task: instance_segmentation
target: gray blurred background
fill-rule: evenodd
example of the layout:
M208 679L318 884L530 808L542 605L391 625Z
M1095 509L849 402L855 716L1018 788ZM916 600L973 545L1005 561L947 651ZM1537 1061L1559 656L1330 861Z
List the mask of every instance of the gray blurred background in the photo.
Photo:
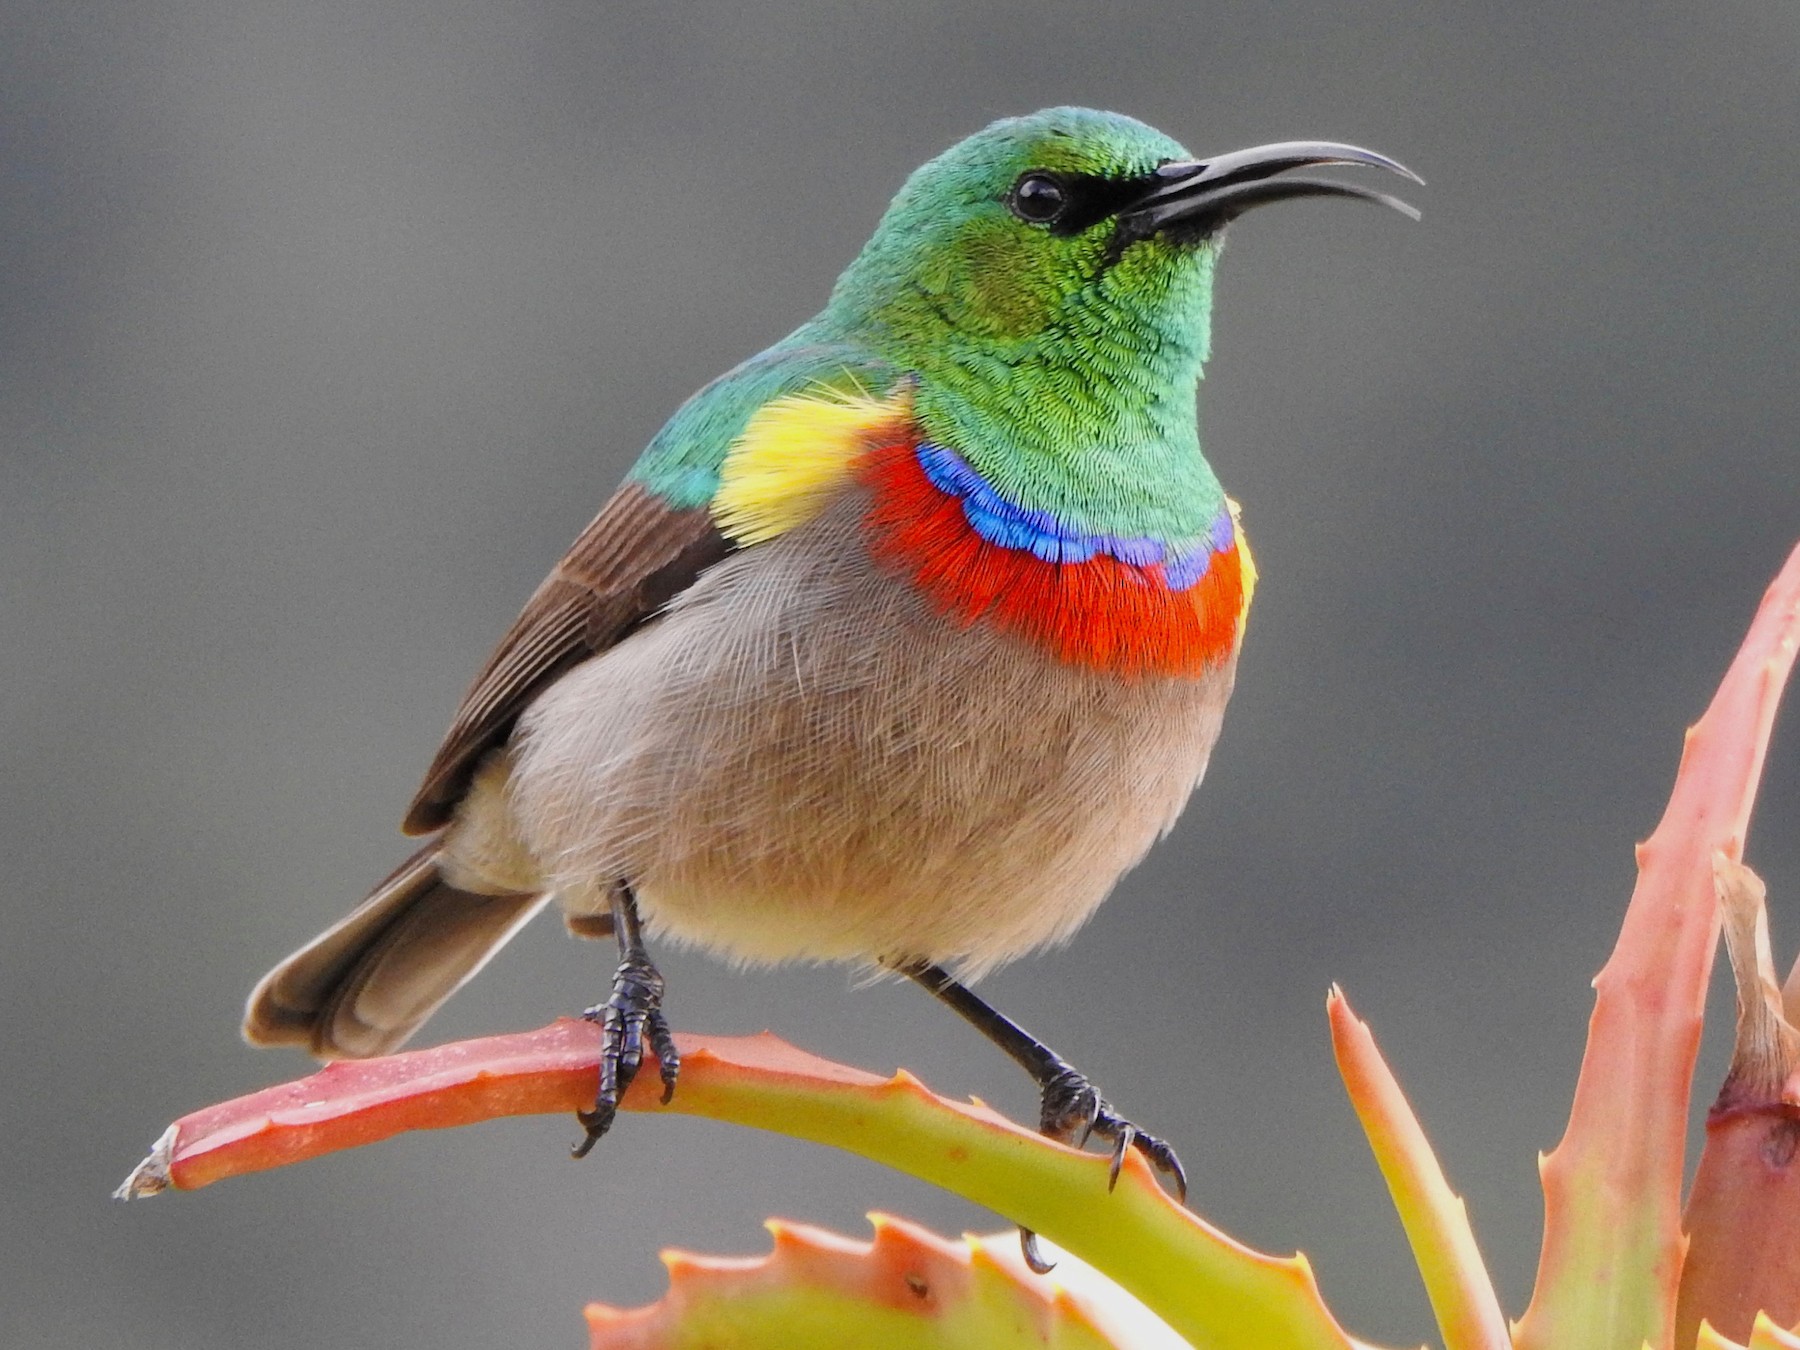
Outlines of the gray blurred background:
M1133 112L1204 153L1297 136L1351 139L1422 171L1424 223L1326 202L1260 213L1237 228L1224 267L1204 411L1209 454L1246 511L1264 572L1236 701L1209 780L1177 831L1068 949L1010 967L984 988L1183 1151L1198 1207L1250 1242L1312 1255L1328 1297L1359 1333L1402 1344L1433 1334L1397 1225L1330 1065L1321 998L1336 979L1374 1025L1471 1207L1511 1312L1524 1308L1541 1214L1532 1158L1560 1136L1591 995L1681 744L1800 527L1800 184L1800 11L1788 0L1676 4L664 4L307 0L0 3L0 839L0 1123L10 1163L0 1214L0 1343L8 1347L576 1347L582 1301L655 1298L660 1246L757 1253L768 1213L864 1232L862 1212L884 1206L953 1232L994 1218L854 1159L700 1121L630 1117L584 1166L567 1161L573 1121L540 1118L422 1136L127 1209L106 1196L168 1119L308 1067L237 1041L240 1000L265 967L349 906L403 854L396 821L463 688L520 603L684 394L808 316L912 166L995 116L1071 101ZM720 1033L772 1028L807 1048L1029 1113L1033 1096L1012 1065L911 987L855 988L839 970L737 974L690 955L665 956L676 1024ZM599 997L610 958L541 922L432 1023L432 1039L528 1028ZM1778 950L1800 939L1800 752L1789 711L1748 855L1771 882ZM1699 1089L1709 1099L1721 1064L1716 1027Z

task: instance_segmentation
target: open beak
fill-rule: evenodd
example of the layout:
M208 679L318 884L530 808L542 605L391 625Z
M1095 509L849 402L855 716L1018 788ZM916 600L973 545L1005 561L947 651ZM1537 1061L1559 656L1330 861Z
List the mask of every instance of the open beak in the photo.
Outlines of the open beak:
M1280 177L1290 170L1330 165L1370 166L1390 171L1422 185L1423 179L1399 163L1376 152L1346 144L1318 141L1293 141L1259 146L1203 160L1169 162L1156 169L1146 190L1116 214L1118 224L1128 238L1141 239L1171 229L1198 236L1212 233L1251 208L1288 199L1329 196L1358 199L1389 207L1417 220L1420 211L1396 197L1354 184L1318 177Z

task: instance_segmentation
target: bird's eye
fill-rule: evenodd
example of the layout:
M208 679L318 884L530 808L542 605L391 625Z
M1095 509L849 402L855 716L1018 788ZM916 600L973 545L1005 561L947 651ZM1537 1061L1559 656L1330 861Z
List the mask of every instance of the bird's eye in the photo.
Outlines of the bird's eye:
M1063 185L1050 175L1042 172L1030 172L1023 175L1014 186L1008 198L1009 209L1020 220L1034 224L1048 224L1060 217L1068 207L1068 195Z

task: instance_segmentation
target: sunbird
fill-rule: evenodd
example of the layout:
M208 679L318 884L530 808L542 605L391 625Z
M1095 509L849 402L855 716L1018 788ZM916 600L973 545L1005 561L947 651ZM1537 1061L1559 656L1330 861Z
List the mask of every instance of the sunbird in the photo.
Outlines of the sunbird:
M649 1049L670 1097L681 1068L646 936L693 944L738 963L839 962L916 979L1019 1061L1041 1089L1041 1129L1053 1138L1111 1143L1114 1169L1134 1145L1186 1191L1174 1151L1118 1114L1085 1077L966 987L999 964L1070 937L1173 822L1205 771L1231 690L1256 574L1237 511L1201 452L1196 387L1208 351L1214 268L1226 224L1262 204L1327 195L1415 210L1369 188L1291 171L1340 164L1417 176L1382 154L1336 142L1287 141L1198 160L1165 135L1127 116L1064 106L995 122L912 173L818 315L684 402L533 596L472 685L404 820L426 843L348 916L279 964L251 993L243 1033L256 1045L296 1044L325 1059L390 1053L553 897L576 933L616 938L619 960L607 1000L584 1014L604 1027L596 1100L578 1156L604 1134Z

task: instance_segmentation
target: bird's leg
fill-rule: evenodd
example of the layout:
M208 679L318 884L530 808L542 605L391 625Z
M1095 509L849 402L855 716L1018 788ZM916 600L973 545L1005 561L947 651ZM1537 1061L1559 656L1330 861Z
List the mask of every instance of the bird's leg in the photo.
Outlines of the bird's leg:
M942 1000L1024 1068L1041 1089L1040 1133L1081 1148L1093 1134L1112 1144L1109 1189L1116 1183L1126 1150L1136 1147L1151 1164L1171 1179L1179 1197L1185 1204L1187 1189L1185 1172L1174 1150L1161 1139L1145 1133L1117 1113L1085 1077L1044 1044L934 964L919 962L901 967L902 971ZM1034 1233L1020 1228L1026 1263L1040 1274L1051 1268L1038 1251Z
M643 942L634 894L626 882L615 885L610 902L612 925L620 956L609 1000L586 1010L583 1017L602 1024L603 1039L598 1092L594 1109L576 1113L588 1134L572 1151L574 1158L584 1157L611 1126L623 1096L641 1067L647 1033L650 1047L658 1059L664 1089L661 1100L666 1104L672 1099L681 1065L671 1029L660 1007L666 982L649 958Z

